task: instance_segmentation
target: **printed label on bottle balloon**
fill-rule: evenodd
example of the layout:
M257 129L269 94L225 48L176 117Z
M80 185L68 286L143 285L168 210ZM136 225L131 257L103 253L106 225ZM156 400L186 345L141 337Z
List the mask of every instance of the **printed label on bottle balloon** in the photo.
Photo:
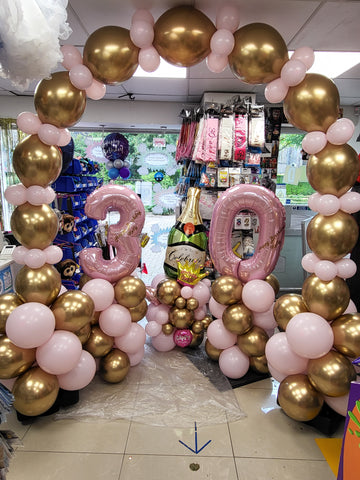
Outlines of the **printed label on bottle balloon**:
M190 244L189 245L181 244L182 245L168 247L166 252L165 265L172 267L177 272L177 263L179 260L183 265L186 261L190 264L195 262L199 265L204 265L205 261L206 255L204 251L198 249Z

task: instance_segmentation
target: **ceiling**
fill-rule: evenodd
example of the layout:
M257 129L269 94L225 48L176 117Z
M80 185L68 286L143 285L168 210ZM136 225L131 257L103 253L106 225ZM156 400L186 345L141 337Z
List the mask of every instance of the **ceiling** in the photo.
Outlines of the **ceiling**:
M333 1L291 0L234 0L241 13L240 27L253 22L263 22L269 24L279 31L290 51L302 46L308 46L317 51L325 50L346 51L360 51L360 2L343 0ZM204 91L213 92L256 93L257 103L265 103L264 86L244 84L233 75L229 68L219 74L210 73L204 61L188 70L186 79L132 78L125 82L116 86L108 86L105 98L126 102L143 100L150 101L164 101L186 103L198 103ZM67 9L68 13L68 21L73 31L72 35L64 43L72 44L82 49L89 35L95 30L103 26L114 25L130 28L131 18L136 8L149 8L155 19L171 7L179 5L191 5L202 11L215 23L216 13L220 2L216 0L127 0L118 1L111 0L69 0ZM346 106L360 105L360 63L334 80L340 93L341 105ZM21 92L17 91L8 80L0 79L0 95L15 96L32 96L36 83L31 84L28 90ZM128 93L132 94L135 100L129 98Z

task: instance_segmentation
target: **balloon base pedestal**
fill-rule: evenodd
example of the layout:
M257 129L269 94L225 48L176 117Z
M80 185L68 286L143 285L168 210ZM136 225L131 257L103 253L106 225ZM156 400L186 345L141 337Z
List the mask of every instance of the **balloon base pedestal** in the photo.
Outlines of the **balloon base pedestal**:
M334 434L344 422L344 417L336 412L330 407L326 403L325 402L320 412L313 420L306 422L301 422L314 428L323 434L330 436Z
M259 373L252 370L249 370L244 376L238 379L232 379L227 377L231 386L233 389L253 383L270 377L270 373L264 373L266 374Z
M60 389L56 400L52 407L45 412L37 416L30 416L24 415L17 411L16 412L18 421L25 425L31 424L39 417L48 416L58 412L61 408L70 406L78 403L79 399L79 390L71 391Z

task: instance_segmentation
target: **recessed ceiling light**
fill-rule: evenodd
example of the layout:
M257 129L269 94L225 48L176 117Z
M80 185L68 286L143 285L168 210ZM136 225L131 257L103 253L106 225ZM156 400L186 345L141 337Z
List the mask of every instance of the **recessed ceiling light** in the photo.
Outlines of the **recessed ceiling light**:
M172 65L167 62L161 57L159 68L155 71L150 73L145 71L139 66L135 72L133 76L136 77L143 77L164 78L187 78L187 67L180 67Z

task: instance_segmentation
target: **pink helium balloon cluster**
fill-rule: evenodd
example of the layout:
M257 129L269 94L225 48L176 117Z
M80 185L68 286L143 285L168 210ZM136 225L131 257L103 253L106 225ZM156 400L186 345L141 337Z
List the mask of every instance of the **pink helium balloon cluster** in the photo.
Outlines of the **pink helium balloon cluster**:
M154 33L154 19L150 11L143 9L138 9L132 17L130 32L130 37L135 46L140 48L138 59L139 64L142 69L147 72L154 72L160 66L160 56L156 49L153 47Z
M355 129L354 123L350 119L342 118L337 120L327 129L326 133L319 131L313 131L306 134L302 141L302 148L309 154L315 154L321 151L325 147L328 142L334 145L341 145L347 143L351 138Z
M335 262L333 262L326 260L320 260L313 252L305 254L301 262L303 269L309 273L314 273L319 278L324 281L331 281L337 276L344 279L351 278L356 272L357 268L356 264L352 259L348 258L343 258Z
M53 202L55 198L55 191L49 186L44 188L44 187L37 185L33 185L27 188L23 184L19 183L19 184L12 185L6 188L5 193L5 198L10 204L18 206L23 204L27 202L33 205L49 204Z
M26 111L19 114L17 118L17 125L19 129L25 133L30 135L37 134L40 140L44 143L48 145L56 145L63 146L67 145L71 141L71 137L70 133L68 129L62 129L50 124L43 124L37 115Z
M55 245L51 245L43 250L39 249L28 249L24 246L20 246L16 247L12 255L13 260L18 264L22 265L26 265L30 268L38 268L42 267L45 263L50 264L55 264L60 262L63 257L63 253L61 248Z

